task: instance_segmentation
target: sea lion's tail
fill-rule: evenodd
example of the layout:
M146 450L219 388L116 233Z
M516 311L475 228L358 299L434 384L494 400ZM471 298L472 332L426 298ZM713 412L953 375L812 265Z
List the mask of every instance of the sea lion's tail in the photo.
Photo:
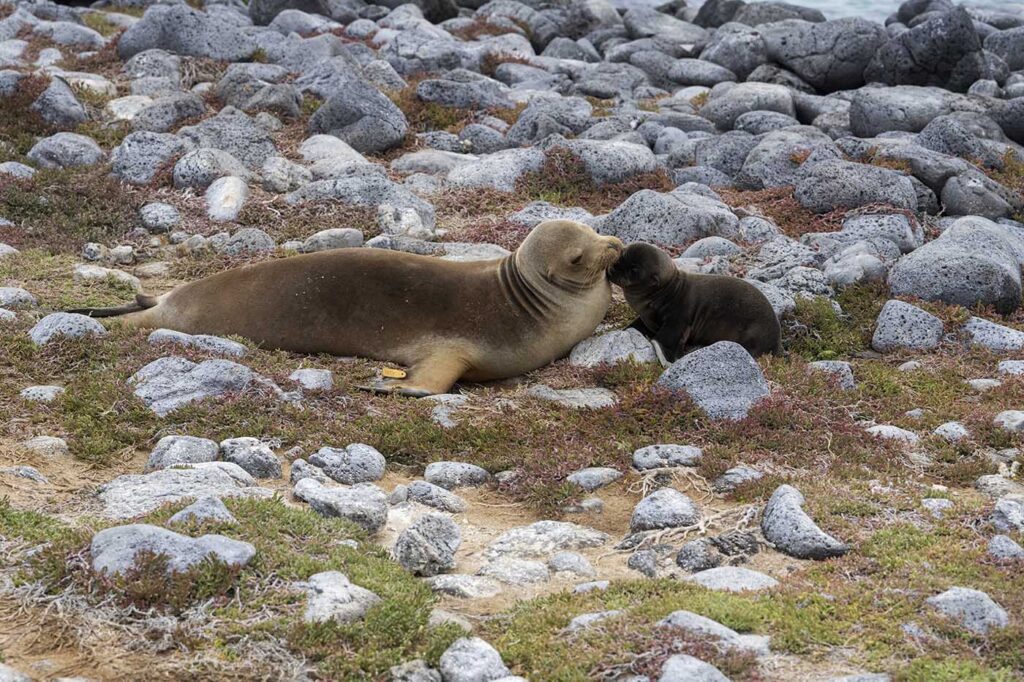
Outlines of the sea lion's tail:
M106 308L86 308L72 309L65 312L81 314L96 318L114 317L140 311L151 308L157 305L158 301L158 297L144 294L137 294L135 302L121 306Z

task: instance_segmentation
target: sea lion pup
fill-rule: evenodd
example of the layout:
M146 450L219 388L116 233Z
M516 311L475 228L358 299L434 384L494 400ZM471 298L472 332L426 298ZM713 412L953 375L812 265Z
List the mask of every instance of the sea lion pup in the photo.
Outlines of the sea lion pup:
M400 364L410 368L405 379L379 381L368 388L418 397L447 392L457 380L482 381L518 376L558 359L595 330L609 308L611 292L605 271L622 251L619 239L601 236L585 225L570 221L546 221L533 229L514 253L502 259L473 262L451 262L432 257L372 248L347 248L272 260L237 268L180 286L161 296L139 296L136 303L118 308L71 311L99 317L118 316L133 328L166 328L192 334L239 335L268 348L300 352L366 357Z
M730 276L693 274L681 272L667 253L649 244L635 243L628 246L608 274L609 279L623 289L628 304L638 313L639 317L632 325L660 345L667 361L672 362L691 350L725 340L738 342L754 357L767 353L781 354L781 330L777 316L764 294L748 282Z

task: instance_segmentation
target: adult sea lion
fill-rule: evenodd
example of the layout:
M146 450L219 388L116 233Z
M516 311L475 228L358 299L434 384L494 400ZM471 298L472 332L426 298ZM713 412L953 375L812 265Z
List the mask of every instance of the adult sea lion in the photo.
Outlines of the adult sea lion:
M667 361L672 363L687 351L725 340L738 342L755 357L767 353L781 354L781 328L775 312L765 296L755 286L730 276L693 274L680 271L667 253L649 244L635 243L627 247L608 273L608 278L623 289L627 303L640 315L632 325L660 345Z
M457 380L482 381L511 377L539 368L566 354L577 343L592 334L610 306L610 287L605 272L621 253L622 245L617 238L600 236L588 226L570 221L546 221L533 229L515 252L502 259L474 262L451 262L432 257L371 248L347 248L274 260L232 269L176 288L162 296L138 296L135 304L114 308L71 311L99 317L118 316L133 327L171 329L193 334L240 335L266 347L291 351L365 357L398 363L409 368L406 378L376 382L371 389L417 396L447 392Z

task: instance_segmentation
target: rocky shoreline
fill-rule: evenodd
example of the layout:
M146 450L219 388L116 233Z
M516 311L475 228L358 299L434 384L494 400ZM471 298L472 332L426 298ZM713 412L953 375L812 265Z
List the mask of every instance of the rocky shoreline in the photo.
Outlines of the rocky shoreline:
M1024 488L1019 475L1024 417L1024 12L908 0L883 24L777 2L675 0L655 8L622 0L424 0L370 5L361 0L263 0L191 3L109 0L74 8L44 0L0 5L0 680L147 679L383 679L424 682L540 680L1006 680L1024 677ZM618 292L603 326L564 360L522 378L413 402L354 390L380 369L373 362L266 351L240 339L128 330L57 310L114 304L241 264L337 248L386 248L462 261L506 256L531 228L550 217L583 221L603 234L663 245L686 271L741 276L765 293L782 322L786 357L754 360L738 345L721 341L662 369Z

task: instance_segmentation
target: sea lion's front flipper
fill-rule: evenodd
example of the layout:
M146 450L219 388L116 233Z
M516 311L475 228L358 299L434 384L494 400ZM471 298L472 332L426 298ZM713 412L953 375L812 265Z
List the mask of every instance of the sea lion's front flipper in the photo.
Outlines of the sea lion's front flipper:
M358 388L378 393L393 393L410 397L422 397L449 392L451 388L467 369L467 363L463 358L451 352L437 354L419 362L410 368L406 377L401 379L378 379Z

